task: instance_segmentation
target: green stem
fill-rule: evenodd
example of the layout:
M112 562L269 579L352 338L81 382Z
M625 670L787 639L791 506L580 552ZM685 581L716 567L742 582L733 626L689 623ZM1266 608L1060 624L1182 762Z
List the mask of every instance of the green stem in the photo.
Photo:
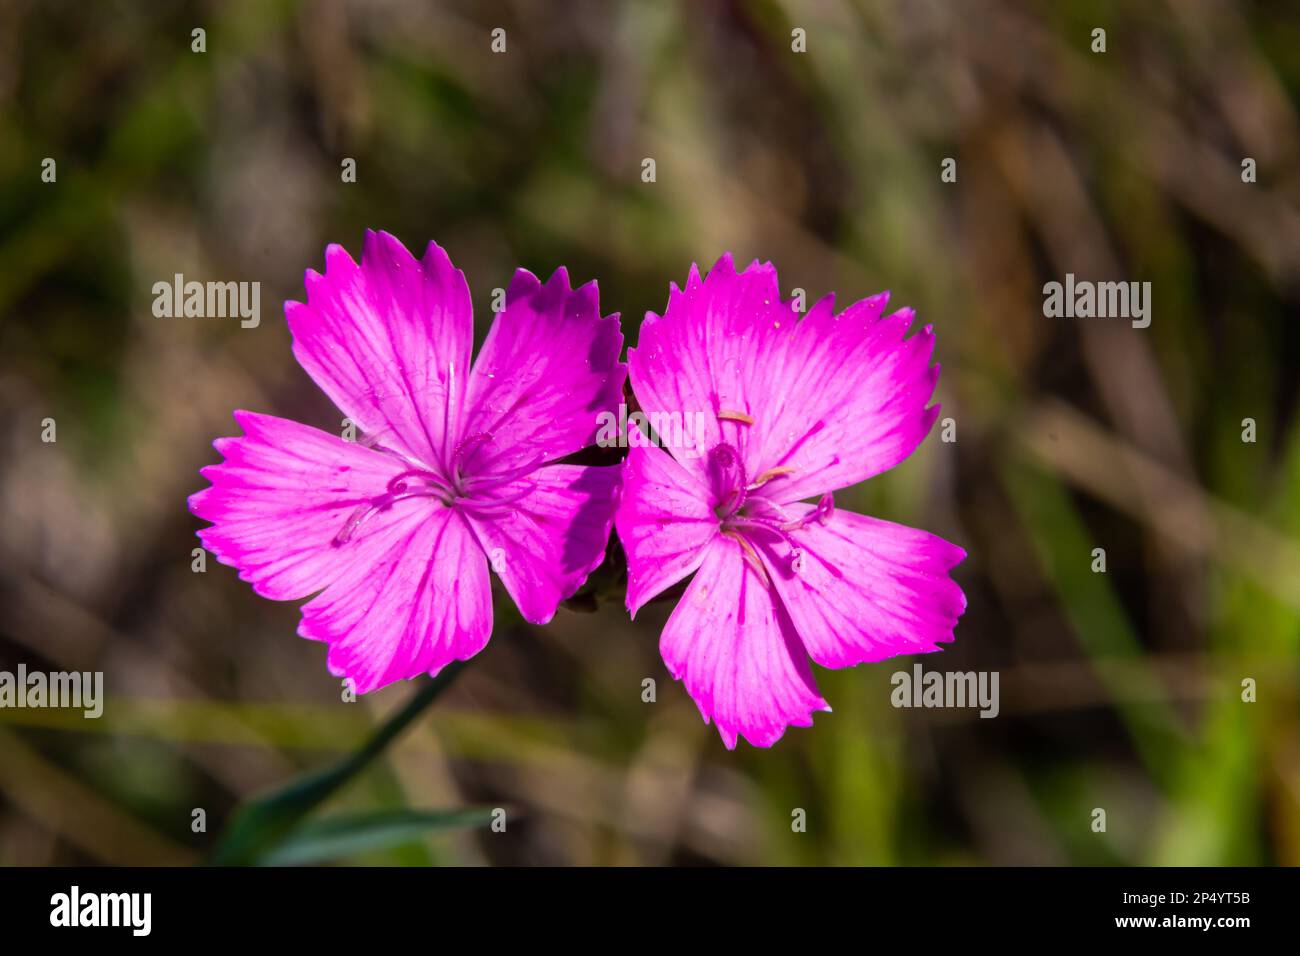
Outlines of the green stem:
M400 734L451 685L464 667L464 663L457 661L444 668L436 677L431 679L357 751L331 767L308 774L240 806L235 812L210 861L215 865L236 865L252 863L280 841L314 809L324 802L383 753Z

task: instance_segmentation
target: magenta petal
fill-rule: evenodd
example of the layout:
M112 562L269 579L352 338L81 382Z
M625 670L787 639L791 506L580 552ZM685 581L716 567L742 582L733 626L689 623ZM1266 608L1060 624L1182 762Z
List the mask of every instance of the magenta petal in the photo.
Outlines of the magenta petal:
M927 405L938 381L939 365L930 365L935 336L929 327L904 339L915 313L909 308L881 317L887 293L860 301L835 316L832 296L819 301L800 322L769 369L773 392L784 399L771 405L753 429L760 446L749 446L757 468L790 467L795 472L772 486L773 499L790 503L847 487L897 466L915 450L930 430L940 407Z
M325 275L308 270L305 281L308 303L286 302L285 314L294 339L293 352L302 366L343 413L379 443L431 466L444 466L458 436L473 337L472 307L465 278L439 246L430 242L423 260L417 262L399 241L387 233L367 231L360 267L340 245L327 247Z
M313 428L275 417L239 411L234 416L245 433L243 437L219 439L215 444L226 460L201 470L212 486L189 497L190 511L213 524L198 533L205 546L220 562L234 567L264 597L281 600L303 598L318 591L336 579L347 564L368 558L365 540L349 551L330 544L359 504L384 492L387 483L404 468L397 460ZM395 520L391 514L376 514L372 526L379 529Z
M559 602L573 595L604 557L618 498L621 468L560 465L542 466L525 478L496 490L501 498L519 497L501 515L494 515L490 500L466 509L467 516L488 559L526 620L543 625L553 618Z
M663 317L648 314L637 345L628 355L633 390L646 413L707 412L704 447L726 442L739 449L747 475L756 476L777 467L794 469L770 491L779 501L796 501L846 487L896 466L915 449L932 425L939 408L927 406L940 370L929 364L934 338L930 329L904 340L914 313L907 309L882 318L887 293L863 300L835 316L832 298L823 299L802 319L781 297L776 269L769 263L754 263L738 274L728 254L702 279L694 266L684 289L673 287ZM690 470L703 468L703 458L677 455ZM731 413L740 413L753 421L737 420Z
M544 286L527 270L518 270L507 291L505 308L496 318L473 367L462 434L470 439L487 436L475 454L475 472L502 472L536 463L555 461L594 443L601 412L617 409L627 368L618 360L623 343L617 315L600 317L597 285L593 282L571 291L567 271L561 267Z
M821 523L815 521L791 533L803 553L800 572L794 573L788 556L778 548L763 549L772 580L805 648L817 665L840 668L906 654L930 652L953 640L953 631L966 605L964 594L948 572L965 557L965 551L928 532L838 509ZM801 516L811 510L808 505L789 506L790 513Z
M780 300L776 271L770 264L755 264L737 274L729 253L723 256L703 280L693 265L684 290L671 285L668 304L662 317L648 312L636 347L629 350L628 361L634 393L645 413L703 414L703 446L706 451L723 440L736 446L749 464L746 446L751 438L749 426L717 417L718 412L738 412L756 417L766 411L769 403L784 400L771 376L779 369L765 367L774 348L792 332L798 314ZM690 470L702 470L704 462L695 451L685 454L673 448L674 455Z
M364 560L355 560L323 593L304 606L299 635L330 644L328 663L333 674L352 679L357 693L365 693L394 681L437 672L452 661L470 659L487 644L492 626L491 590L485 558L462 514L425 499L406 499L390 507L396 518L384 528L369 527L361 541L369 550Z
M771 747L783 734L787 726L811 726L813 711L830 709L816 689L806 654L787 617L755 571L743 559L739 543L719 536L708 546L701 565L663 631L659 648L671 674L682 681L707 722L712 718L727 748L734 748L738 734L757 747Z
M699 475L688 470L660 448L631 446L624 464L624 489L616 520L620 540L626 553L628 566L627 607L632 616L648 601L697 569L703 559L705 545L718 535L719 520L709 507L709 490Z

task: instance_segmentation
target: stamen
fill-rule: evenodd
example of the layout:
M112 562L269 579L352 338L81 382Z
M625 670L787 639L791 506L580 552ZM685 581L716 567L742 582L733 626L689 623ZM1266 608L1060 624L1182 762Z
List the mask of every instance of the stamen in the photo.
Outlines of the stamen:
M465 496L458 497L455 502L465 509L482 512L488 509L501 509L531 495L536 489L536 483L530 481L525 483L525 487L510 495L500 498L480 500ZM501 513L506 513L507 509Z
M367 502L358 506L351 514L342 528L331 541L332 546L338 547L348 542L351 538L356 528L376 510L372 503Z
M440 490L451 493L452 489L449 483L439 475L425 469L408 469L389 480L387 487L390 494L399 494L405 491L407 487L406 479L410 477L418 477L431 484L439 486Z
M778 466L762 472L748 487L750 491L758 488L769 481L775 478L795 473L795 468L788 466Z
M721 409L716 412L716 417L720 420L731 420L743 423L749 425L755 424L755 419L746 413L734 410L725 409Z
M537 470L546 460L545 455L540 455L522 466L503 472L468 477L462 481L460 486L463 493L467 493L471 490L480 493L514 481Z
M751 508L763 508L768 514L755 513L733 514L724 519L722 531L736 538L746 547L752 549L744 532L773 535L789 547L789 568L792 574L803 575L807 565L807 553L792 533L815 523L824 523L833 512L833 496L828 493L822 496L817 505L802 517L791 521L780 506L760 496L755 496L749 500ZM830 573L839 576L835 568L828 566Z
M359 527L366 522L377 512L385 510L398 501L416 497L436 497L446 506L450 506L452 490L440 476L422 469L413 469L395 476L388 481L386 493L362 503L353 510L344 525L331 541L331 546L338 547L350 542ZM406 480L413 476L419 476L425 483L411 487Z
M734 528L748 528L760 531L766 531L778 537L794 551L800 550L798 544L789 533L787 527L783 525L779 525L773 521L759 516L750 515L731 519L729 525Z
M754 548L744 536L731 531L724 531L723 534L736 540L742 548L742 557L760 579L764 586L770 590L772 586L771 581L762 562Z
M784 530L797 530L815 522L823 525L834 512L834 505L833 496L830 492L824 494L813 509L801 518L794 521L787 522L782 526Z

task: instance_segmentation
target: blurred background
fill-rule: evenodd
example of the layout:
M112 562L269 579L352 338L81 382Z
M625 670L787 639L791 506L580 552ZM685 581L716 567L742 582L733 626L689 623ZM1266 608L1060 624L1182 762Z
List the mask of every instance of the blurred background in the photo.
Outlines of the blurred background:
M98 722L73 711L0 709L0 864L185 863L205 860L240 801L351 753L416 690L402 683L349 704L325 668L325 647L296 638L297 606L258 599L227 567L190 568L198 523L185 506L240 407L339 431L341 416L294 363L280 309L334 241L358 256L364 228L386 228L415 250L436 238L468 276L482 340L492 297L517 266L599 280L604 310L622 312L627 340L695 261L772 259L784 286L849 302L887 288L938 331L939 398L958 440L931 438L900 468L836 497L838 505L940 533L971 555L955 572L970 606L946 652L815 675L834 710L765 751L727 750L659 660L657 638L672 603L651 606L632 625L616 596L534 628L498 597L494 640L408 733L323 809L510 807L507 833L468 828L339 855L362 864L1300 864L1300 125L1300 11L1293 3L766 0L762 2L423 2L419 0L181 3L2 0L0 25L0 670L103 670L108 701ZM918 659L927 669L1000 671L1002 711L893 709L890 676ZM1065 276L1152 283L1152 324L1043 317L1042 285ZM153 316L153 284L173 277L262 283L262 323ZM658 681L657 703L642 702L643 678ZM57 182L41 182L43 158L57 160ZM940 181L943 159L956 159L957 182ZM57 421L57 443L41 441L43 419ZM791 832L794 809L806 810L807 833ZM1107 810L1107 832L1093 832L1093 808ZM1243 679L1257 681L1257 702L1242 702ZM1257 182L1242 182L1242 159L1256 161ZM1093 29L1106 29L1106 53L1092 52Z

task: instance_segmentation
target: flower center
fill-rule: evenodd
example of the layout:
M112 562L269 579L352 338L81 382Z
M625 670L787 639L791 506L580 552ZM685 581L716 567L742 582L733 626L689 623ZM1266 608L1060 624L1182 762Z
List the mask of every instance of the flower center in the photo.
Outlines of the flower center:
M755 546L756 539L788 547L788 566L793 573L800 574L805 568L806 554L790 533L815 522L824 522L835 509L831 493L824 494L814 509L802 517L796 518L767 494L767 483L793 473L794 469L784 466L769 469L759 474L754 481L748 481L740 455L734 446L726 442L716 445L709 454L707 468L714 511L719 520L721 533L737 541L746 560L764 583L770 586L771 582Z
M506 517L515 511L513 505L535 491L535 482L524 481L515 489L501 493L503 488L522 479L545 462L542 455L524 465L503 470L479 472L474 466L477 453L494 440L489 433L479 433L460 440L445 471L427 467L394 450L369 441L364 444L376 451L397 459L410 467L390 479L384 492L364 501L355 508L332 541L334 547L342 546L352 540L358 529L377 513L388 510L397 501L420 497L433 498L444 507L457 508L483 518Z

